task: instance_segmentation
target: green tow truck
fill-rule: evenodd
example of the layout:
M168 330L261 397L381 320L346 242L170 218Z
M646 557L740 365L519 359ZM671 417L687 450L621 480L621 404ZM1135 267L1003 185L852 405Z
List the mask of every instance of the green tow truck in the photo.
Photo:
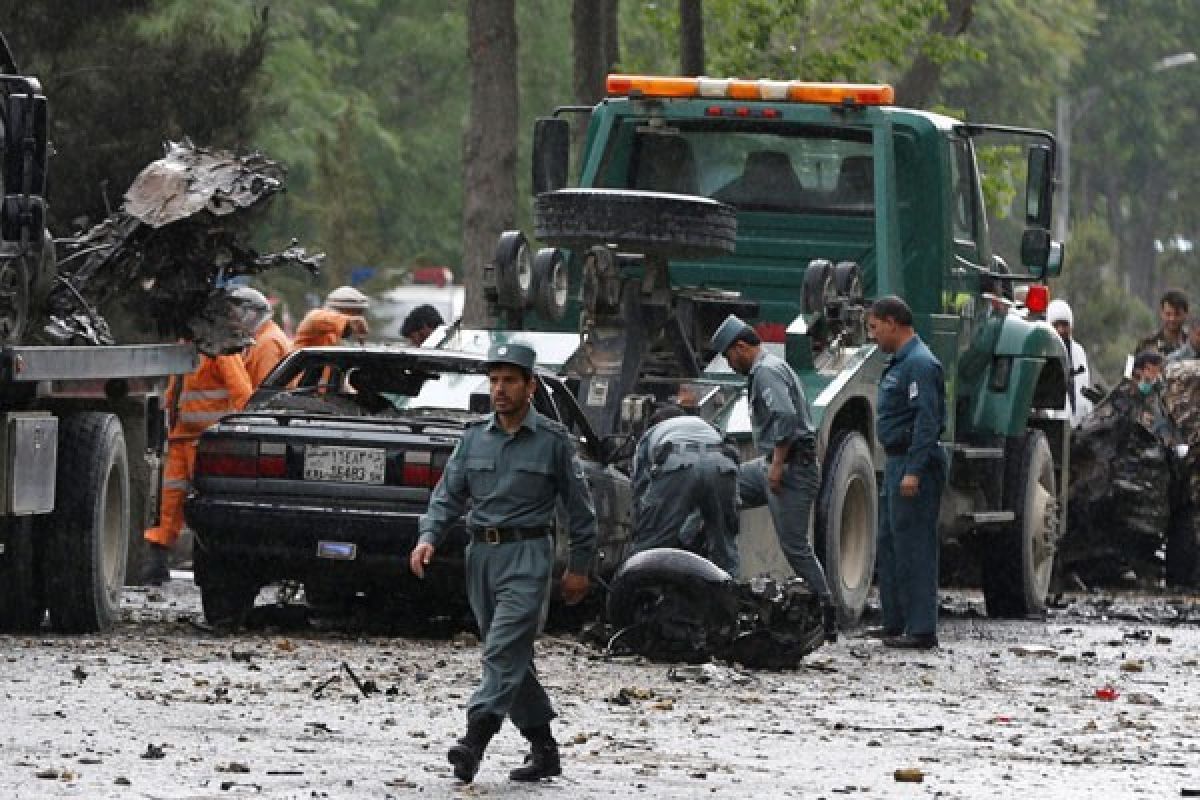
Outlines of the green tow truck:
M874 572L879 480L883 460L873 424L876 389L886 358L865 336L865 313L872 298L897 293L913 306L918 331L946 368L948 411L943 440L951 466L940 516L942 539L977 557L989 615L1023 616L1043 611L1065 517L1070 422L1065 405L1071 370L1061 340L1039 315L1049 298L1045 280L1061 269L1062 247L1049 236L1056 141L1045 131L963 122L931 112L894 107L890 86L611 75L606 98L594 107L565 107L536 122L533 157L537 252L519 231L505 232L485 273L485 288L503 330L572 332L578 346L563 365L596 432L616 438L636 433L655 403L682 398L740 442L749 440L742 380L706 349L711 331L731 311L749 319L799 374L814 415L822 475L812 534L846 624L862 614ZM744 572L788 572L764 512L745 513L741 543ZM577 188L567 188L571 112L590 115ZM984 181L979 164L991 166L1004 180ZM1014 289L1028 289L1024 305L1013 303ZM1006 245L1018 270L996 252ZM984 196L1004 201L989 213ZM613 443L613 460L629 452Z

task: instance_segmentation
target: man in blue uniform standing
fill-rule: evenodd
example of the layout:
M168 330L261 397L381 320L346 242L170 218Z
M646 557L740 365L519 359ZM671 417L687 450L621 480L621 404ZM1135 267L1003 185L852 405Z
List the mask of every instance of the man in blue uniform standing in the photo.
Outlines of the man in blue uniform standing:
M461 517L470 501L465 523L471 537L466 553L468 598L482 636L483 679L468 703L466 734L447 753L457 778L470 783L476 774L487 745L508 715L532 746L525 765L509 773L512 780L533 781L561 774L559 753L549 725L556 715L533 667L533 644L544 617L555 557L554 516L557 500L566 510L570 534L569 560L560 585L567 604L579 603L589 590L588 570L594 554L597 523L592 501L570 434L563 426L539 414L531 405L537 384L533 372L536 354L530 347L516 343L492 346L487 359L493 415L469 426L448 462L420 524L420 540L409 558L413 573L422 578L450 524Z
M674 405L668 405L655 412L637 446L632 469L633 517L633 544L635 552L658 547L681 547L693 549L687 540L692 521L703 524L703 554L717 566L736 578L739 564L736 539L738 530L737 491L738 466L718 432L710 424Z
M890 355L880 381L877 402L877 436L887 456L881 495L877 555L885 646L909 649L929 649L937 646L938 562L939 547L937 520L946 473L945 457L938 441L945 421L943 367L914 331L912 310L900 297L888 296L873 302L868 321L870 331L880 349Z
M815 434L807 402L796 375L786 362L765 350L756 332L737 316L730 314L714 334L710 346L723 355L735 371L748 377L748 392L753 441L760 457L740 465L737 491L743 508L768 506L782 550L794 572L806 582L822 604L826 641L837 641L837 615L823 569L810 544L808 533L810 514L818 483L818 471L815 456Z

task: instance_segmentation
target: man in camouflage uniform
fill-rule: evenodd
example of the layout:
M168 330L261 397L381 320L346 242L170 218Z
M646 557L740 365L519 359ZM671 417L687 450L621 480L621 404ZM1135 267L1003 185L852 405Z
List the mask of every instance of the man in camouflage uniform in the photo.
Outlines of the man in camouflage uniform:
M1187 328L1183 325L1189 311L1189 303L1187 295L1179 289L1171 289L1164 293L1160 300L1160 318L1162 326L1158 331L1143 339L1138 343L1135 353L1150 351L1157 352L1166 357L1182 346L1189 338Z
M1167 579L1169 584L1181 586L1200 586L1200 358L1179 359L1168 364L1164 373L1163 404L1174 423L1181 444L1186 447L1186 452L1177 456L1181 483L1178 494L1182 506L1168 532L1167 551ZM1197 332L1193 329L1193 339Z

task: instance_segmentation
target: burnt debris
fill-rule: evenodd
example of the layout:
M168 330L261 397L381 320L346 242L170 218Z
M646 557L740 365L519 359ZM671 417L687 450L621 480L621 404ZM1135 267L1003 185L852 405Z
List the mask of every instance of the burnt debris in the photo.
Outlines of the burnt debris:
M44 315L39 338L46 344L99 345L180 338L194 342L200 351L209 354L235 352L247 338L233 321L235 308L222 286L228 279L294 263L317 274L322 255L311 255L293 241L285 250L261 254L245 243L251 226L273 197L284 190L285 169L260 153L240 155L197 147L186 141L169 143L165 157L146 166L127 191L123 207L84 233L53 241L58 260L44 258L55 269L43 301L34 307Z

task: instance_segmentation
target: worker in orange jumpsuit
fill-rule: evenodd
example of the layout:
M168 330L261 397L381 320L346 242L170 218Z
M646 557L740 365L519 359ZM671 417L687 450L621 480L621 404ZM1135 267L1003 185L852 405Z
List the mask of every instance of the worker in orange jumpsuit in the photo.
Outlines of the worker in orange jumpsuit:
M193 373L183 377L181 390L179 378L174 378L168 391L168 407L172 410L161 499L159 525L144 532L148 545L148 558L142 580L148 585L160 585L170 579L168 557L184 526L183 505L191 486L199 435L223 415L242 409L254 390L241 354L216 356L202 356L199 368Z
M238 305L244 330L253 331L255 342L243 353L243 359L253 387L257 389L271 371L292 349L292 343L279 325L272 320L273 311L267 298L259 291L249 287L239 287L231 293Z
M340 344L343 339L353 336L361 342L369 332L365 315L369 305L369 298L360 291L349 286L343 286L332 291L328 296L323 307L309 312L298 326L293 344L294 351L306 347L331 346Z

